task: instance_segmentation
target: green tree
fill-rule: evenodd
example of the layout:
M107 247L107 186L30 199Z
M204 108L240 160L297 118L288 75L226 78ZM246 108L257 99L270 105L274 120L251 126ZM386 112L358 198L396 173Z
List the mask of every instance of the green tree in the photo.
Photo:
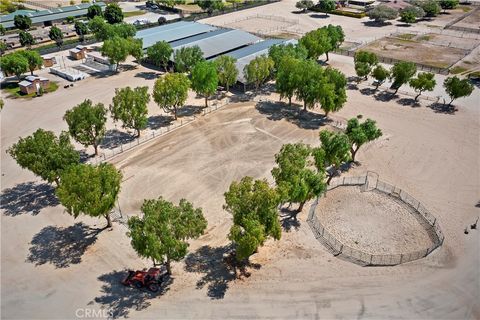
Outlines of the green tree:
M102 18L103 14L101 7L98 5L94 4L89 7L88 6L87 13L87 17L90 19L92 19L97 16Z
M236 65L236 59L230 56L222 55L215 60L215 65L216 65L219 82L221 85L225 87L228 93L230 86L234 85L237 81L238 71Z
M388 20L393 20L397 18L398 16L398 10L394 8L390 7L386 5L381 4L376 6L372 9L367 12L368 17L373 20L374 20L379 23L384 23Z
M21 50L23 51L18 51L17 53L22 55L27 59L28 63L28 68L30 71L32 76L34 70L39 69L42 67L43 63L43 59L37 51L27 50Z
M104 137L105 135L107 116L107 110L102 103L95 104L94 106L91 100L87 99L86 100L65 113L64 118L68 126L70 136L85 147L92 145L95 151L95 155L98 155L98 146Z
M203 52L201 51L200 47L196 46L190 47L183 47L179 49L175 50L173 59L175 63L175 70L182 73L186 72L190 72L193 67L199 62L204 60L203 56Z
M343 73L335 69L329 67L325 69L324 74L325 80L319 84L321 85L319 95L318 101L321 105L322 110L324 110L326 117L331 112L335 112L340 110L344 105L347 100L346 90L347 80Z
M300 10L305 13L308 10L314 6L314 4L312 0L301 0L296 2L296 8Z
M302 75L299 74L300 66L302 60L300 60L290 56L285 56L282 60L278 67L276 75L276 90L280 95L280 99L287 98L290 106L292 98L295 94L299 87Z
M130 42L126 39L118 37L115 37L111 39L105 40L101 48L101 52L104 56L108 57L111 64L116 64L115 70L118 71L118 66L120 62L124 62L127 58L129 54L130 48Z
M272 73L274 65L273 60L266 55L260 55L254 59L249 62L244 68L244 74L248 84L253 83L255 86L255 92L257 92L261 84L262 84L269 78Z
M218 83L219 81L216 66L214 62L201 61L194 66L191 73L191 86L194 91L198 94L204 96L205 102L205 107L208 107L208 98L212 95L217 91Z
M290 43L288 44L284 44L274 45L269 48L269 52L268 54L270 58L274 61L274 66L277 70L281 62L286 56L298 59L305 59L308 57L308 53L306 49L301 45L297 44L295 45Z
M298 77L298 86L296 87L295 94L298 100L303 101L303 105L305 112L307 108L311 109L314 108L315 104L318 100L319 95L320 93L325 94L327 93L327 88L323 88L324 90L322 93L319 87L324 86L325 79L323 73L323 69L319 66L317 62L308 59L306 60L299 60L297 71ZM333 85L331 85L329 89L330 93L334 90Z
M133 38L136 34L136 28L132 24L124 23L119 23L112 25L110 25L106 23L106 25L113 31L109 31L111 32L115 35L116 35L122 38ZM136 39L139 40L141 39Z
M64 36L62 30L55 26L52 26L49 32L49 38L54 41L58 47L61 47L63 43L63 40Z
M391 88L395 90L393 94L396 94L402 85L408 83L411 78L415 75L416 71L416 65L412 62L401 61L396 63L395 63L390 72L390 77L393 81Z
M364 122L360 123L357 117L349 120L347 125L346 134L350 140L351 148L351 159L354 163L356 154L361 146L369 142L377 139L382 136L382 130L378 129L374 120L368 119Z
M328 52L332 50L331 44L327 30L322 28L308 32L299 40L299 44L307 50L308 54L308 58L312 59L317 60L319 56Z
M419 17L420 18L421 18L425 16L425 12L421 7L413 6L408 6L400 11L400 13L401 21L406 23L408 24L415 23Z
M328 37L330 44L327 48L325 53L327 58L326 61L330 60L329 59L329 52L333 50L338 49L345 39L345 35L341 26L338 25L336 26L330 24L326 27L321 27L327 31Z
M336 4L335 0L320 0L318 4L318 8L328 16L328 12L329 13L333 12L336 8Z
M20 31L19 35L19 39L20 43L22 46L26 46L29 48L36 43L36 42L32 35L28 32L24 31Z
M0 56L4 54L8 48L6 44L2 41L0 41Z
M107 24L103 18L104 17L98 16L94 16L88 23L88 29L93 33L95 37L98 41L102 41L106 40L110 37L114 36L113 28L111 28L111 25Z
M320 171L314 166L314 162L312 157L313 151L309 146L302 143L288 144L283 145L279 153L274 156L278 167L274 167L271 172L275 180L278 190L282 196L282 200L295 203L299 203L297 214L302 211L305 203L317 196L326 191L325 172L322 167ZM293 216L296 221L296 214Z
M107 221L107 227L112 227L112 223L109 215L115 204L120 190L120 185L122 178L122 174L112 164L106 163L95 166L88 164L80 164L68 167L62 172L61 177L60 184L56 191L56 194L60 202L65 208L68 213L76 218L81 214L87 215L93 217L104 217Z
M335 133L324 129L320 134L321 147L314 152L315 162L318 169L320 171L324 168L331 168L327 173L328 175L327 184L330 184L331 180L338 172L341 165L350 160L351 143L347 135L343 133Z
M103 16L106 19L108 23L113 24L121 23L123 21L124 17L122 10L118 4L114 3L111 3L106 6Z
M449 9L454 9L458 6L459 2L459 0L440 0L439 3L442 9L446 10Z
M32 23L31 19L28 16L24 15L15 15L14 20L14 25L16 28L24 31L29 29L31 27Z
M143 49L143 40L141 39L128 38L129 46L129 55L133 56L138 64L140 64L143 59L144 52Z
M355 70L357 75L365 80L367 80L368 76L371 72L373 67L378 63L378 59L376 55L376 54L370 52L364 51L358 51L355 53L354 60Z
M266 238L270 236L277 240L281 238L281 227L278 219L277 208L280 203L281 198L276 189L269 186L266 180L254 180L250 177L245 177L239 182L232 182L228 191L224 194L225 202L224 209L233 214L233 223L228 238L235 244L236 250L236 257L239 262L246 259L254 253L265 242Z
M190 82L187 76L183 74L177 73L171 73L173 74L168 74L156 80L153 90L153 98L156 103L166 112L174 114L175 121L177 118L177 111L179 107L183 106L188 96L188 90L190 86Z
M382 66L378 64L372 72L372 76L376 81L376 85L375 90L378 90L378 87L385 82L386 79L389 78L390 74L389 71Z
M195 0L195 4L196 4L202 9L210 14L214 12L212 11L219 10L223 10L225 6L222 0Z
M167 42L163 41L159 41L152 46L147 49L147 57L154 65L158 66L162 66L166 73L168 70L168 63L173 52L171 45Z
M207 225L207 221L203 215L201 208L194 208L193 204L184 199L180 200L179 205L175 205L161 197L156 200L144 200L141 210L144 214L142 218L135 216L129 218L128 223L129 230L128 235L131 239L131 244L135 251L142 257L152 259L153 264L161 263L165 263L168 274L172 274L171 265L171 261L179 261L185 257L188 252L188 239L195 239L204 234Z
M427 17L433 17L437 16L440 12L441 8L437 0L415 0L417 1L412 1L411 4L419 7L423 9Z
M460 80L457 76L447 78L444 82L444 86L445 90L451 99L448 105L451 106L454 100L462 97L466 97L471 95L474 89L473 85L472 85L468 79L464 79Z
M22 168L30 170L34 174L51 183L55 181L58 186L61 172L68 167L79 163L80 159L79 153L75 150L69 139L68 133L62 132L58 138L52 131L47 131L39 129L30 136L24 138L20 138L18 142L11 146L7 151L16 161Z
M122 121L122 127L135 130L138 138L140 135L140 131L146 128L148 123L148 104L150 100L150 97L147 86L133 88L127 87L120 89L115 89L115 95L112 100L112 104L110 106L110 111L115 122L116 121Z
M414 78L410 79L409 84L416 92L418 92L417 96L415 97L415 101L417 101L422 92L427 91L433 91L436 85L436 81L434 78L434 74L432 73L426 72L422 72L418 74L416 78Z
M79 40L82 42L84 41L85 37L89 32L88 28L86 24L80 21L76 21L74 26L76 34L79 36Z
M0 24L0 36L1 36L5 35L6 31L5 27L4 26Z
M18 80L20 80L21 75L29 70L29 62L25 56L17 52L13 52L4 56L0 60L0 66L1 70L7 74L5 75L11 74L15 74Z

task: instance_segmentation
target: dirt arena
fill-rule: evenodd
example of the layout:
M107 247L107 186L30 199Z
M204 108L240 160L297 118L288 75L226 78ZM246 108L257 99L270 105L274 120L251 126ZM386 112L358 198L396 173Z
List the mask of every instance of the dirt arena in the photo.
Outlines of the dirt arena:
M409 40L405 39L390 37L386 37L367 44L360 49L372 52L382 57L414 62L438 68L446 68L454 64L462 58L468 53L468 50L459 48L442 46L421 40L417 41L414 39ZM435 35L437 39L441 35Z
M255 15L239 18L238 20L229 22L224 24L223 26L229 28L241 29L252 33L269 35L267 34L278 34L285 30L289 28L295 28L299 23L299 19L289 19L282 17L271 15L267 15L255 14Z
M327 192L325 196L321 198L315 212L319 220L326 230L342 243L360 251L370 254L404 254L431 247L434 243L428 233L415 216L414 209L401 201L376 190L361 192L360 187L350 186L341 186Z
M88 98L109 105L116 87L147 85L151 88L158 72L139 66L110 77L89 78L68 89L62 89L31 101L7 99L1 114L1 180L2 186L1 221L1 309L3 319L81 319L86 310L107 312L107 317L139 319L243 319L248 318L301 319L480 319L479 295L480 231L471 231L467 236L462 231L479 216L480 154L480 98L478 87L470 98L456 100L457 113L446 113L428 106L432 103L421 99L421 106L413 107L400 103L411 98L403 95L387 102L360 89L348 89L348 101L342 111L328 116L337 121L344 121L359 114L376 120L385 135L380 139L361 148L357 157L360 164L343 175L361 175L369 170L377 172L383 181L397 185L420 201L438 220L445 235L445 243L426 258L393 267L362 267L332 256L315 238L306 221L306 210L301 214L297 223L281 215L284 231L279 241L270 240L250 259L255 267L248 278L235 280L230 269L223 262L223 256L229 249L227 235L232 217L222 209L224 193L232 181L247 175L271 180L270 171L274 164L274 156L282 144L301 141L317 145L319 130L330 129L319 109L301 113L282 104L253 102L232 104L164 137L152 141L112 159L113 163L121 169L124 177L118 207L125 216L138 215L143 199L162 196L174 202L183 197L202 207L209 224L206 234L191 243L187 258L173 265L173 280L165 284L158 296L120 285L125 269L151 267L151 262L138 257L131 247L124 227L116 222L112 230L99 231L105 224L104 220L68 216L53 195L53 188L21 168L4 152L10 145L40 127L57 133L67 128L62 118L66 110ZM363 40L393 31L395 26L378 29L363 27L361 19L345 23L346 32ZM292 16L295 1L283 1L254 10ZM314 18L304 15L300 27L310 30L320 24L339 23L347 17ZM353 58L331 54L329 64L353 76ZM163 116L158 107L151 101L149 108L150 117ZM191 93L188 104L201 107L203 100ZM440 86L431 95L446 96ZM236 17L252 15L252 10L243 10ZM279 96L272 94L268 97L276 102ZM118 129L109 121L108 130ZM218 24L229 17L218 16Z

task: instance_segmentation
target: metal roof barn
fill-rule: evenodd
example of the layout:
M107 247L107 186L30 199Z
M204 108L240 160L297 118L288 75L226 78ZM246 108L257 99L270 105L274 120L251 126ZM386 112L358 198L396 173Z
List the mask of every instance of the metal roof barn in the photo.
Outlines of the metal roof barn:
M137 32L135 38L143 40L143 49L149 48L159 41L163 41L170 42L179 40L216 30L219 28L213 26L194 22L188 22L182 21L152 28L141 30Z
M172 47L175 50L185 47L199 46L202 51L206 60L219 55L248 45L259 41L261 38L240 30L230 29L219 29L207 33L192 37L170 43Z
M287 41L279 39L269 39L264 41L258 42L254 44L225 54L234 58L237 59L236 66L238 72L237 81L244 84L246 83L246 81L243 70L248 63L257 57L261 55L268 55L269 48L274 45L283 44L294 43L297 41L287 40Z
M89 7L94 4L85 3L72 6L62 7L47 10L43 10L29 13L25 13L24 11L14 12L8 15L0 16L0 21L2 25L6 28L14 28L14 18L16 15L23 14L29 17L34 25L46 22L66 19L66 18L71 16L75 17L82 16L86 15ZM103 2L96 2L95 5L99 5L104 11L105 5Z

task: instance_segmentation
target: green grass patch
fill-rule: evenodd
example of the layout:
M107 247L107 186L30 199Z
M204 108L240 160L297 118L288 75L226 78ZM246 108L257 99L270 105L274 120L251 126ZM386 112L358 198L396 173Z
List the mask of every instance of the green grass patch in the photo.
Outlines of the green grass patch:
M408 33L403 34L397 35L398 38L405 40L413 40L411 39L415 38L416 34Z
M457 74L462 73L468 70L467 68L460 66L456 66L452 68L448 71L452 74Z
M467 13L465 12L469 12L473 9L471 7L465 6L459 6L459 10L460 8L463 12Z
M419 37L416 39L419 41L427 41L431 40L434 36L430 35L423 35Z
M10 82L8 83L2 84L1 90L7 93L8 96L12 98L32 98L37 96L36 93L27 94L23 94L20 90L20 88L18 84L18 82ZM44 90L44 94L45 94L56 91L58 88L58 83L53 81L50 81L50 83L48 87Z
M124 12L124 17L126 18L130 17L137 16L145 14L145 11L141 10L137 10L137 11Z
M474 71L476 72L472 72L468 74L468 77L471 78L479 79L480 77L480 71Z

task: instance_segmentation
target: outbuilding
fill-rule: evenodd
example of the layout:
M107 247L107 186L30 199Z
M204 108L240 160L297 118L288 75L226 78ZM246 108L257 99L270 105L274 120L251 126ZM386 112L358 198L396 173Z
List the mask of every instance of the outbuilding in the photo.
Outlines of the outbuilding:
M19 87L21 92L25 94L39 93L41 87L44 91L45 90L47 89L50 83L49 79L43 77L35 76L27 76L24 80L19 83Z

